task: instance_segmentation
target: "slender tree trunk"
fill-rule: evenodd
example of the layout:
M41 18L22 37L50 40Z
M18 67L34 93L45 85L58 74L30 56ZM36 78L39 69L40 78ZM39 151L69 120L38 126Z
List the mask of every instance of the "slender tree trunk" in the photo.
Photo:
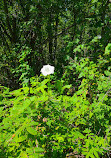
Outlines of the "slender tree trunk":
M72 43L75 37L75 33L76 33L76 11L73 5L73 23L74 23L74 26L72 27ZM73 58L73 49L74 49L74 45L71 47L71 51L70 52L71 52L71 56ZM73 4L74 5L74 4Z
M102 5L102 10L101 19L103 24L104 24L102 28L102 34L104 37L105 31L105 20L106 10L108 6L109 2L109 0L107 0L105 4L106 5L103 5L104 3L103 1Z
M7 2L7 0L3 0L4 4L4 10L6 17L6 23L11 37L11 41L12 43L16 43L17 39L16 32L16 17L13 16L12 25L11 27L10 21L8 9Z
M47 29L48 33L49 47L49 62L53 64L54 62L53 51L52 47L53 49L53 43L52 38L53 40L52 36L53 38L52 29L51 23L52 23L51 9L49 9L49 13L48 22Z
M6 15L6 20L7 26L11 35L12 35L12 29L9 21L10 21L9 17L7 4L7 0L3 0L4 4L4 11Z
M56 34L57 36L58 24L59 23L58 14L56 18L55 21L56 19L55 29L55 33L54 46L53 59L54 57L54 65L56 61L56 56L57 44L57 38Z
M10 48L6 38L4 33L3 33L1 29L0 28L0 33L3 40L2 39L3 43L3 46L7 45L6 46L10 54ZM4 52L5 52L5 51L4 50ZM7 57L7 54L6 55Z

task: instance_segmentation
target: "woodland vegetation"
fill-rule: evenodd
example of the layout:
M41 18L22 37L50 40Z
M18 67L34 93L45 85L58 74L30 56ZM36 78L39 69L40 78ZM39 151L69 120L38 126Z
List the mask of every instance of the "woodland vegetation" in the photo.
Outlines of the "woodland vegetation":
M0 3L0 158L38 158L42 157L49 158L61 158L70 157L95 158L111 158L111 70L111 0L27 0L1 0ZM54 67L54 73L44 76L41 72L42 67L49 64Z

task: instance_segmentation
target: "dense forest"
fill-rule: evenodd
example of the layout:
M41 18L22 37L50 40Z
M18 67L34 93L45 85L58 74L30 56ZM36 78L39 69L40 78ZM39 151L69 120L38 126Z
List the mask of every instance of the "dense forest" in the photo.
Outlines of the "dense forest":
M26 0L1 0L0 3L0 158L38 158L42 157L49 158L111 158L111 0Z

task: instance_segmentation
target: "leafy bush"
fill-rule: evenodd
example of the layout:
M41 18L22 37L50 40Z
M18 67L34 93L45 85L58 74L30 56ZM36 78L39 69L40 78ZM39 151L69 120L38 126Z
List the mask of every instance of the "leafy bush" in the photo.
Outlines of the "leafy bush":
M69 58L69 65L65 68L65 72L61 80L52 80L52 75L44 78L42 75L30 78L31 86L29 87L24 87L17 90L11 91L8 89L4 89L4 87L0 87L0 97L1 101L0 106L0 144L1 146L0 153L4 158L6 157L10 158L17 157L17 158L22 157L37 158L41 157L52 158L63 158L67 155L66 149L72 148L73 151L83 155L87 158L91 157L92 158L96 157L98 158L102 155L109 152L111 143L110 137L111 135L111 128L110 124L111 112L111 107L110 105L111 101L110 97L111 91L111 86L110 77L111 79L110 66L107 70L101 71L103 65L109 62L107 59L101 57L96 64L88 58L81 59L80 62L76 59ZM69 80L70 73L72 73L76 78ZM74 89L74 81L77 81L77 88Z

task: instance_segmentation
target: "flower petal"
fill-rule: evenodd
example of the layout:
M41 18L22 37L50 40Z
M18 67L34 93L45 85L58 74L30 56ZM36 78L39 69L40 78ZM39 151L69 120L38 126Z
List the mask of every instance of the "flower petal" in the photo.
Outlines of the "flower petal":
M42 69L41 68L41 73L45 76L51 74L55 73L54 72L54 66L52 66L48 64L49 65L44 65Z

